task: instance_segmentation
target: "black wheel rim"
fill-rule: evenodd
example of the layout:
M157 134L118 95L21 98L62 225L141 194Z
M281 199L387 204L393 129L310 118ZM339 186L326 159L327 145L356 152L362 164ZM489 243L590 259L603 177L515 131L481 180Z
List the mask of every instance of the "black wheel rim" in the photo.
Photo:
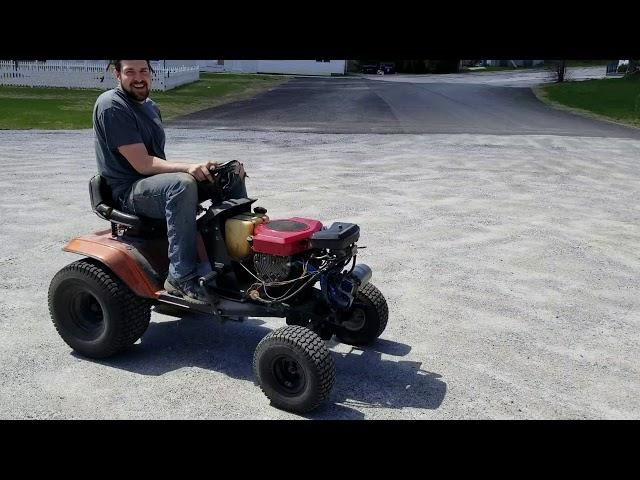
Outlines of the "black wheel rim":
M354 308L347 319L343 322L341 326L346 330L352 332L359 332L365 327L366 323L366 313L364 309L360 308Z
M90 341L95 340L101 336L105 329L105 318L103 309L98 299L85 287L78 284L68 287L64 300L66 313L65 311L66 326L70 333L76 337L86 341Z
M304 370L300 364L292 357L288 355L280 355L272 361L271 369L277 390L284 395L293 396L303 391L307 382Z

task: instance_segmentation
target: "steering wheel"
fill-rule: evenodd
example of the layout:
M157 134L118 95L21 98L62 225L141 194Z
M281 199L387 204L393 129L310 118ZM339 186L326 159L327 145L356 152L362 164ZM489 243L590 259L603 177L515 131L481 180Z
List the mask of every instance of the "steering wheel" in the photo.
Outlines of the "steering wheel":
M232 160L218 165L217 167L211 168L209 170L213 177L213 183L205 182L201 182L198 184L200 189L206 192L206 196L216 203L227 197L227 195L236 183L241 180L241 179L237 172L239 171L241 166L239 161L235 160Z

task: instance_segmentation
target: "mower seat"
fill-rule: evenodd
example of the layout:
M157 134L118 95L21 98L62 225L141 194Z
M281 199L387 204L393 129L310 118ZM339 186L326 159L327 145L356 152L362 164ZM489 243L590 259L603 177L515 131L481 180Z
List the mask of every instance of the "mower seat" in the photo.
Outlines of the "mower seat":
M126 233L130 235L137 235L141 236L162 234L166 235L167 229L166 220L161 220L125 213L115 208L110 188L107 183L106 179L97 173L89 182L89 188L92 210L101 218L111 222L113 232L118 224L126 227Z

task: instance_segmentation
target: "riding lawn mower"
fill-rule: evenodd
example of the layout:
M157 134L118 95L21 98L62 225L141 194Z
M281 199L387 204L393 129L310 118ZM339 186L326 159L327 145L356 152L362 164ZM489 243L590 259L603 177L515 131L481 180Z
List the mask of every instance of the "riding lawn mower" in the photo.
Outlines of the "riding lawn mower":
M94 175L89 185L92 210L101 218L111 223L110 228L72 239L63 249L86 257L63 268L52 279L49 290L49 307L53 322L62 339L75 351L86 357L100 359L114 356L139 340L149 325L152 308L166 307L186 314L197 312L219 320L241 320L247 317L281 317L287 325L270 332L257 345L253 358L253 370L258 384L275 407L298 413L311 411L328 398L335 381L335 363L325 342L334 337L342 343L357 346L369 345L381 335L387 325L388 309L384 295L371 283L372 271L367 265L356 263L360 226L337 221L326 227L318 220L300 217L270 219L265 208L252 206L256 198L227 198L226 194L237 180L238 162L233 160L210 170L215 181L201 187L197 217L199 259L210 266L210 271L197 279L208 300L207 305L195 305L180 297L168 294L163 286L169 267L166 221L129 214L117 209L106 181L101 175Z

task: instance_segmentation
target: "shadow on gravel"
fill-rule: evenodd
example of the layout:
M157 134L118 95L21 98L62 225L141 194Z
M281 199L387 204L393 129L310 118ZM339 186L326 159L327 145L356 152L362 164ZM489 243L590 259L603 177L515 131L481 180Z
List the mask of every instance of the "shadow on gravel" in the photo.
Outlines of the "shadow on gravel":
M330 401L304 417L312 419L364 419L366 410L378 408L391 409L413 408L418 409L437 409L441 404L446 394L447 384L441 380L441 375L421 369L422 363L418 361L405 361L393 359L383 359L381 355L404 356L410 352L409 346L380 338L375 344L365 349L350 347L349 352L333 352L337 370L336 382ZM336 345L332 340L328 346Z
M207 316L190 314L179 320L152 321L140 342L113 358L98 361L71 354L85 360L143 375L157 376L185 367L196 367L223 373L233 378L255 382L252 367L253 353L260 340L271 331L261 319L251 318L242 323L231 321L220 323ZM436 409L441 404L446 392L446 385L438 375L421 369L421 362L381 358L383 354L400 358L410 353L410 346L379 338L376 343L366 349L350 348L346 354L344 345L340 347L341 352L335 350L337 343L332 340L328 344L336 363L336 381L329 401L304 417L314 419L363 419L366 415L360 410L371 408L400 409L406 407L421 409Z

